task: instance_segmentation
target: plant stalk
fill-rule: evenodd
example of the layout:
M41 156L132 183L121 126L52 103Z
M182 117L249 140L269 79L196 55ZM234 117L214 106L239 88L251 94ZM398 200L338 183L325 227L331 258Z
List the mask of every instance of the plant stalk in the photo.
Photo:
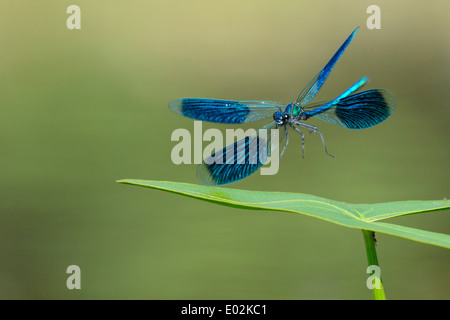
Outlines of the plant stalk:
M364 238L369 268L367 270L371 275L367 281L368 287L371 283L373 287L372 290L374 300L386 300L386 298L382 281L380 269L377 256L376 250L376 246L375 233L369 230L362 230Z

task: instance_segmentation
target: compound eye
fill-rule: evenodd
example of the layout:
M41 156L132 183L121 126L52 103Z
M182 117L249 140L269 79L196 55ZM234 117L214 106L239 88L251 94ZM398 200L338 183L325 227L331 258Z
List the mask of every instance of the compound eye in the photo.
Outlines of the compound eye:
M277 120L277 115L275 112L273 115L273 119L276 120Z

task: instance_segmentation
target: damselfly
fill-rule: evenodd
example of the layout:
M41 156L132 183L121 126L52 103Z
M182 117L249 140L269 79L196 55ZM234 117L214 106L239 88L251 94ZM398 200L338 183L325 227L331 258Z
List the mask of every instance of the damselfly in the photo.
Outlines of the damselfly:
M221 150L214 153L201 164L197 171L197 176L201 182L207 185L222 185L238 181L247 177L258 170L270 155L273 146L282 142L272 140L272 129L278 129L280 139L286 139L280 158L283 154L289 142L288 128L292 128L300 134L302 139L302 157L304 153L304 132L300 129L307 129L310 133L315 132L320 135L325 151L329 156L322 133L316 126L303 122L312 116L325 121L349 129L362 129L371 127L380 123L389 117L395 111L395 96L387 90L375 89L353 94L369 80L365 77L362 78L333 100L316 103L310 103L324 83L339 58L357 33L358 27L351 34L321 71L316 75L302 91L295 101L286 105L280 102L268 101L238 101L196 98L185 98L174 100L169 103L169 108L176 113L193 119L217 123L236 124L251 122L273 117L274 121L258 130L255 135L249 136ZM253 156L251 150L258 150Z

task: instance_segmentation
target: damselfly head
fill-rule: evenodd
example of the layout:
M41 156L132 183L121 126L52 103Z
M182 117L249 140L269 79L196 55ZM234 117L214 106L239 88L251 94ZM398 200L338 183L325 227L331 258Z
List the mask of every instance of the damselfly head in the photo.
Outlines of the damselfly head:
M273 119L275 120L278 125L283 125L288 121L290 117L288 113L284 112L276 111L273 115Z

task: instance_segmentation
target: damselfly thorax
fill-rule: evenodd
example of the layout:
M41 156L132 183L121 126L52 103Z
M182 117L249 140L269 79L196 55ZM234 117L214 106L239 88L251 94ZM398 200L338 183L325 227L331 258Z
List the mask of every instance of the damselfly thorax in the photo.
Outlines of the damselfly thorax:
M306 128L311 133L316 132L320 134L326 154L334 158L335 157L328 153L322 132L315 126L305 123L299 120L306 120L307 116L305 115L303 107L297 102L292 102L286 106L284 112L280 107L279 111L274 112L273 117L276 125L284 128L284 133L286 136L286 142L284 146L280 155L280 159L282 157L287 146L289 142L289 135L287 130L287 126L288 126L296 131L301 135L302 141L302 157L304 157L304 152L305 136L302 130L297 127Z

